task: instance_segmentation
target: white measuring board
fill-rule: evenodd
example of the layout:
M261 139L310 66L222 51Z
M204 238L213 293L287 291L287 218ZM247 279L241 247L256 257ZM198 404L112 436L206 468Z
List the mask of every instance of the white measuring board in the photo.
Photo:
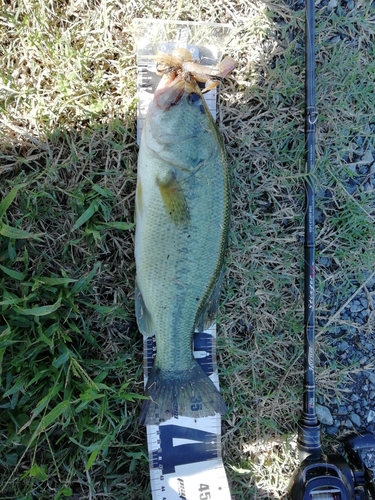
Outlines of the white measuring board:
M147 434L152 500L230 500L231 496L221 454L221 416L217 413L215 416L194 419L182 416L175 417L158 425L147 425ZM142 131L148 108L161 77L156 74L156 65L151 52L146 50L137 54L138 71L137 76L138 108L137 113L137 142L140 143ZM216 360L216 326L214 325L206 331L194 334L193 345L193 353L201 367L219 390L219 381ZM155 337L144 337L144 377L146 386L148 374L151 369L156 351ZM216 107L217 89L213 89L203 95L212 115L216 119ZM167 42L156 45L156 51L169 53L176 44ZM183 46L189 50L195 60L199 60L199 51L197 47L186 42ZM210 45L209 49L214 55L216 48ZM182 46L180 41L178 46Z
M217 414L215 416L194 419L182 416L178 416L160 424L147 426L147 435L150 469L152 500L230 500L231 496L225 471L221 456L221 416ZM194 334L193 347L193 353L201 367L219 389L219 384L216 361L216 328L214 324L209 330ZM144 366L145 382L152 366L156 348L155 337L144 337Z

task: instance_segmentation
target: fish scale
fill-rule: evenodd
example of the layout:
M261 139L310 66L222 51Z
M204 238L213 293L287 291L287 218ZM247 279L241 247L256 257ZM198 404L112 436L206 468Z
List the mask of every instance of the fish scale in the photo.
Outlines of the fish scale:
M225 405L218 391L193 358L192 343L194 328L212 302L216 304L229 221L229 180L227 163L221 138L196 82L167 76L157 90L146 117L139 153L136 205L136 228L135 251L137 274L136 308L139 328L144 335L155 335L157 348L154 365L145 392L152 398L144 404L140 420L147 425L171 418L176 411L181 415L199 417L225 412Z

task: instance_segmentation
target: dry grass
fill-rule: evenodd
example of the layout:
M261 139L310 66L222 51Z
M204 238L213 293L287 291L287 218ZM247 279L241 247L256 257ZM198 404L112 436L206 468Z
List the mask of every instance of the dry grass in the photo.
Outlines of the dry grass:
M220 90L218 119L232 167L232 228L227 258L227 272L218 322L220 327L219 352L222 389L231 412L224 422L223 452L234 498L281 498L296 462L294 436L301 400L304 133L303 128L304 90L303 11L293 11L293 2L225 1L118 2L114 0L51 2L5 0L0 16L0 170L2 199L13 186L25 184L6 213L7 224L42 236L12 245L2 236L0 262L23 274L27 250L29 289L19 282L14 293L26 295L42 275L78 279L95 269L95 274L66 310L75 312L74 320L60 319L72 338L70 345L88 375L94 379L108 366L108 380L118 388L127 383L127 392L141 392L141 340L134 326L133 293L134 275L132 222L136 173L136 62L131 27L134 16L233 23L233 39L227 52L238 61L238 69ZM319 352L329 350L329 328L343 324L338 311L359 287L363 287L374 266L374 191L360 188L350 195L345 188L348 178L358 177L364 154L374 152L375 102L372 87L374 68L374 8L366 1L358 1L355 9L347 14L344 3L332 12L322 7L317 14L317 98L319 111L317 165L316 177L319 209L323 215L317 227L318 257L330 257L331 267L318 266L319 312ZM149 498L144 432L136 427L137 401L129 401L121 408L107 396L112 422L105 427L105 410L97 431L111 432L111 442L102 447L88 472L84 470L98 440L81 435L78 445L67 439L75 459L62 454L48 432L40 434L38 444L28 448L22 440L17 441L23 452L16 456L7 442L11 410L0 423L4 458L0 458L2 484L12 469L13 475L2 495L8 498L51 498L61 498L72 487L71 498ZM318 391L334 395L338 380L348 374L338 368L332 355L330 366L317 369ZM68 305L67 289L40 293L40 305L50 304L49 294L60 294ZM13 414L19 439L23 420ZM334 305L328 286L339 289ZM32 409L40 400L39 392L28 403ZM56 362L57 354L42 352ZM11 287L8 275L1 287ZM46 477L31 465L41 466ZM51 458L47 465L43 455Z

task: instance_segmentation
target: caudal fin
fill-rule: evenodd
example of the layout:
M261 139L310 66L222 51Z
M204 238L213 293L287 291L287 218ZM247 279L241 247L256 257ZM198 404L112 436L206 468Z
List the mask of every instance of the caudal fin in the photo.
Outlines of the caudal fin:
M141 425L147 425L158 424L175 416L184 416L196 418L211 416L217 413L224 414L228 410L221 395L211 380L194 359L191 368L185 371L166 371L154 366L149 375L145 392L151 398L143 403L139 421Z

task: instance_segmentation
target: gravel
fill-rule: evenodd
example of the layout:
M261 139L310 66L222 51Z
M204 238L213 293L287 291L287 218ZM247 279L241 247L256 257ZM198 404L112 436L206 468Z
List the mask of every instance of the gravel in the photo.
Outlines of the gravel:
M330 426L332 426L333 422L333 418L329 408L325 407L321 405L317 404L316 409L317 415L321 423Z
M341 302L347 305L341 311L337 318L337 324L342 325L327 329L326 339L333 349L333 357L329 358L331 362L342 368L347 368L350 375L340 383L338 388L343 397L332 394L330 399L326 395L318 397L317 412L322 425L322 432L339 439L350 433L367 431L375 434L375 313L373 300L375 300L375 280L371 275L362 289L360 283L354 283L350 293L356 296L349 302L350 296L341 298ZM375 450L370 450L363 455L366 465L375 471ZM331 289L331 299L333 304L336 297ZM320 365L325 366L328 358L324 358ZM324 326L323 320L320 326Z
M332 363L347 370L351 374L337 387L343 396L338 399L333 395L327 404L327 394L318 398L317 412L322 424L322 432L334 437L340 438L350 433L367 431L375 434L375 275L367 274L364 270L365 276L364 283L353 282L345 297L338 285L325 287L323 296L325 305L332 304L328 316L335 315L337 320L334 327L329 326L324 337L333 349L334 355L330 359ZM345 189L352 195L365 191L375 190L375 150L368 148L364 150L365 138L358 136L356 140L357 149L343 156L343 160L354 176L343 179ZM317 262L321 268L328 270L332 267L332 259L323 255ZM366 454L367 465L375 470L375 450ZM316 225L322 224L326 215L319 208L316 212ZM316 200L329 198L328 191L319 191ZM322 317L317 326L324 327L328 318ZM327 356L321 355L321 365L326 366ZM348 10L352 3L347 2ZM319 298L316 306L319 311ZM330 2L331 7L336 2ZM340 289L340 298L337 294Z

